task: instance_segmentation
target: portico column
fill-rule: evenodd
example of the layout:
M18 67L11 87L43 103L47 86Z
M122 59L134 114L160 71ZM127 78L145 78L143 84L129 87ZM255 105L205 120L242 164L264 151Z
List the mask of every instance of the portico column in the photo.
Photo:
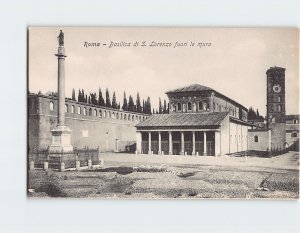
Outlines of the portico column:
M207 154L207 149L206 136L206 132L203 132L204 136L203 143L204 147L204 151L203 155L206 156Z
M221 153L221 141L220 132L216 131L215 134L215 156L219 156Z
M173 154L172 139L172 132L170 131L168 132L169 136L169 155L172 155Z
M142 133L140 132L136 132L136 150L137 154L140 154L142 151Z
M192 146L193 150L192 151L192 155L195 155L196 154L195 147L195 131L193 131L192 134Z
M181 150L180 154L183 155L184 155L184 148L185 150L184 145L184 133L185 132L181 131Z
M160 156L161 152L161 132L158 132L158 153Z
M149 137L148 138L148 154L150 155L152 150L151 149L151 132L148 132Z

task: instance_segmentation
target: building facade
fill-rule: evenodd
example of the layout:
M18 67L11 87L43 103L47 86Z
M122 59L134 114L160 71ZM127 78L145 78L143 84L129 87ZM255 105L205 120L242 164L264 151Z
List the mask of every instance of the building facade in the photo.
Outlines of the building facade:
M140 123L136 126L137 130L137 152L144 154L196 155L207 155L216 156L248 150L248 137L247 132L250 125L247 121L247 109L240 104L212 89L198 84L194 84L189 86L173 90L168 92L170 113L153 115L143 122Z
M71 143L76 147L99 147L101 151L124 151L126 147L135 146L135 134L136 132L135 125L147 119L150 115L136 112L130 112L73 101L69 99L66 99L65 106L65 124L72 130L71 139ZM58 116L58 97L40 95L32 94L28 94L28 142L29 148L47 148L51 143L52 138L51 131L57 124Z
M300 119L300 115L286 115L286 140L291 150L298 151L299 151L299 134L300 122L299 124Z
M287 146L288 146L286 138L286 126L285 103L285 69L280 67L271 67L266 71L267 91L267 107L266 128L258 128L249 130L249 149L259 151L284 151Z

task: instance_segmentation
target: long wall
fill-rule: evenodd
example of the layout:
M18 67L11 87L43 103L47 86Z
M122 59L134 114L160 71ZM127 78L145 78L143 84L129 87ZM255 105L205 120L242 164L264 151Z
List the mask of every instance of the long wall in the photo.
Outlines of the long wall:
M117 143L120 151L125 150L125 146L129 146L135 144L136 130L135 125L143 121L149 117L149 115L133 112L122 111L104 107L95 106L70 100L66 100L66 119L65 123L72 131L71 138L71 142L74 147L82 147L86 146L91 147L99 147L101 151L114 151L116 148ZM28 95L28 139L29 147L45 148L50 145L52 136L51 131L57 124L57 111L58 107L57 102L57 98L48 96Z

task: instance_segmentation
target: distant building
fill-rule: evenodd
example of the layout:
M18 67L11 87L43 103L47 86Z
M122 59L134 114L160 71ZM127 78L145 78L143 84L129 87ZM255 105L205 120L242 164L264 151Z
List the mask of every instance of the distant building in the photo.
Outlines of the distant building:
M137 131L137 147L138 153L159 154L167 154L208 155L217 156L223 154L233 153L248 150L248 128L250 125L247 121L247 108L233 100L210 88L197 84L188 86L166 92L169 99L169 104L170 114L158 114L150 116L147 120L136 125Z
M267 119L266 127L256 128L249 131L249 150L264 151L283 151L288 145L286 141L285 102L285 69L280 67L272 67L266 71L267 77Z
M300 115L286 115L286 140L291 150L294 150L299 151L299 137L300 119Z

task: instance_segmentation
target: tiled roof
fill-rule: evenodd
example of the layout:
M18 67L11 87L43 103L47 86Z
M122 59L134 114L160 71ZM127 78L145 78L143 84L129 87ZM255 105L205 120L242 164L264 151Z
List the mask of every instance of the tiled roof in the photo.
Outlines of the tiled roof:
M194 84L180 88L174 89L166 92L166 94L171 93L189 92L203 91L212 90L214 89L211 89L211 88L197 84Z
M201 127L214 126L218 126L222 123L224 119L228 114L227 112L206 112L202 113L183 113L161 114L155 114L151 116L146 120L136 125L137 128L162 127Z
M299 120L300 119L300 115L299 115L293 114L295 115L286 115L285 118L287 120L291 120L295 119Z

